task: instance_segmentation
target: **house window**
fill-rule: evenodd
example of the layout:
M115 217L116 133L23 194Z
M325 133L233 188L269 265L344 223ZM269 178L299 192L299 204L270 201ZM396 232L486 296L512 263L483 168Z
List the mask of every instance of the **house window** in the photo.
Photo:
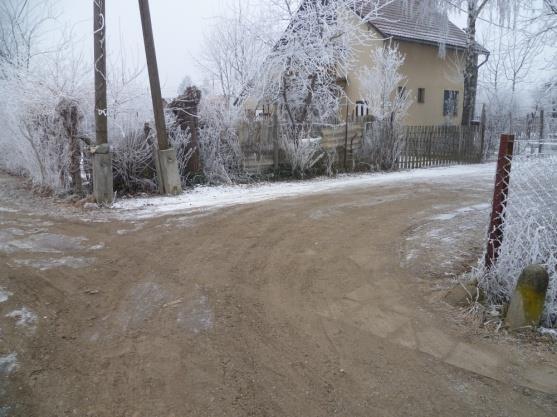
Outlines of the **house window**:
M552 118L557 118L557 100L553 100L552 103L553 107L552 112Z
M356 117L363 117L369 114L369 110L367 101L361 100L356 102Z
M406 87L404 87L400 86L399 88L398 86L398 94L400 98L401 96L401 98L405 96L407 92L407 91Z
M425 88L418 88L417 102L420 103L425 103Z
M443 113L444 116L458 116L458 98L459 92L454 90L444 90Z

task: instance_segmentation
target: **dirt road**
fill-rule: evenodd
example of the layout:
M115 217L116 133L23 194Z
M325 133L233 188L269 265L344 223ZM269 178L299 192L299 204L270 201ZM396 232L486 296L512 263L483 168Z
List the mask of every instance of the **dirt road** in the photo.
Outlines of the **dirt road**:
M488 168L469 175L390 183L312 195L139 220L109 212L83 212L27 196L18 180L0 175L0 416L49 417L73 416L118 417L246 416L322 417L329 416L557 416L557 357L552 346L519 344L508 338L487 338L454 319L460 313L441 300L450 275L467 267L480 254L493 174Z

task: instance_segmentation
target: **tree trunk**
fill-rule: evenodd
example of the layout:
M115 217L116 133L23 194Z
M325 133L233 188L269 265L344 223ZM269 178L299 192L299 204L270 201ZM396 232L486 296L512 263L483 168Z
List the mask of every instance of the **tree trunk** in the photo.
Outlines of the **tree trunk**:
M475 39L476 33L476 20L478 15L478 11L476 5L476 1L468 1L468 8L467 41L465 54L464 87L462 121L462 125L469 126L474 116L477 89L478 75L478 56Z

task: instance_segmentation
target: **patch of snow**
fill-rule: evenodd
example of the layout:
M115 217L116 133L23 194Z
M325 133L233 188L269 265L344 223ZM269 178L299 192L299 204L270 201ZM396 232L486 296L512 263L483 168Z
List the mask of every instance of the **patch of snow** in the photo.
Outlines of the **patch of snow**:
M17 353L11 353L9 354L4 356L0 356L0 375L5 376L9 375L14 371L16 370L18 366L17 357Z
M539 329L540 334L549 336L557 340L557 329L543 328L543 327Z
M68 256L66 257L46 259L27 259L23 260L19 259L14 260L14 263L18 266L23 266L30 267L44 271L57 268L64 267L76 269L82 268L86 267L90 265L94 262L95 258L89 258Z
M105 246L105 244L103 243L101 243L90 247L89 249L94 251L103 249Z
M494 171L494 164L473 165L413 170L393 173L372 173L356 175L341 175L334 179L322 178L305 181L209 187L201 186L177 196L144 198L121 200L114 204L113 208L119 211L119 215L125 219L151 218L175 212L186 212L203 209L214 209L237 205L247 204L283 198L325 193L333 191L346 190L371 186L395 184L403 182L416 183L424 182L429 183L441 183L454 182L461 178L469 181L470 177L487 178L491 181L491 177Z
M472 212L473 211L481 211L489 209L490 204L478 204L472 206L460 208L452 212L443 214L437 215L431 218L433 220L440 220L444 221L446 220L450 220L460 215Z
M14 294L6 290L2 287L0 287L0 303L6 302L6 301Z
M125 235L135 232L139 231L143 228L143 224L139 223L136 223L133 228L129 229L123 229L117 230L117 234L122 236Z
M30 310L25 307L20 308L22 309L15 310L5 315L5 317L12 318L16 320L16 326L21 327L27 327L33 329L35 328L38 318L36 314Z
M123 331L131 330L135 330L142 327L169 299L169 293L157 283L149 282L145 282L137 284L131 288L128 295L121 305L117 317Z
M83 237L71 237L62 235L47 233L40 233L28 237L24 239L17 239L6 241L0 243L0 250L9 253L21 251L45 253L59 253L83 248L82 247L82 242L88 240Z
M405 193L392 193L391 195L378 197L366 198L359 201L353 201L349 203L343 203L312 210L309 214L309 218L313 220L320 220L327 217L337 215L345 209L358 208L372 207L391 202L401 200L409 196Z
M0 212L13 213L17 213L18 211L18 210L2 207L0 207Z
M13 236L23 236L25 235L25 231L21 229L15 228L8 228L3 231L5 232L12 235Z
M213 325L213 313L208 302L207 296L204 295L187 303L183 310L178 313L177 318L177 324L189 331L191 331L195 334L211 329Z

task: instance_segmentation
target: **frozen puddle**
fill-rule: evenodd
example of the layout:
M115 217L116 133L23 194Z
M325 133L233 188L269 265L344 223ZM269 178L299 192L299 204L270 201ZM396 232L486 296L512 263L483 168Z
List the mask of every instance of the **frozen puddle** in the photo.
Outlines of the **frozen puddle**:
M204 294L202 290L196 286L180 296L180 287L166 286L153 282L148 281L136 284L129 288L115 312L108 315L98 322L95 327L85 331L84 338L92 343L110 339L131 332L136 332L147 327L173 325L173 331L187 332L193 336L198 335L213 328L214 324L214 313L209 302L208 296Z
M41 233L30 236L26 238L19 238L8 230L2 231L0 238L4 238L0 244L0 250L7 253L12 253L21 251L45 253L60 253L73 250L78 250L83 248L83 242L88 240L83 237L71 237L62 235L47 233Z
M29 267L44 271L52 269L64 267L78 269L90 266L95 260L95 258L87 258L81 257L65 256L67 257L44 259L17 259L12 262L18 266Z

